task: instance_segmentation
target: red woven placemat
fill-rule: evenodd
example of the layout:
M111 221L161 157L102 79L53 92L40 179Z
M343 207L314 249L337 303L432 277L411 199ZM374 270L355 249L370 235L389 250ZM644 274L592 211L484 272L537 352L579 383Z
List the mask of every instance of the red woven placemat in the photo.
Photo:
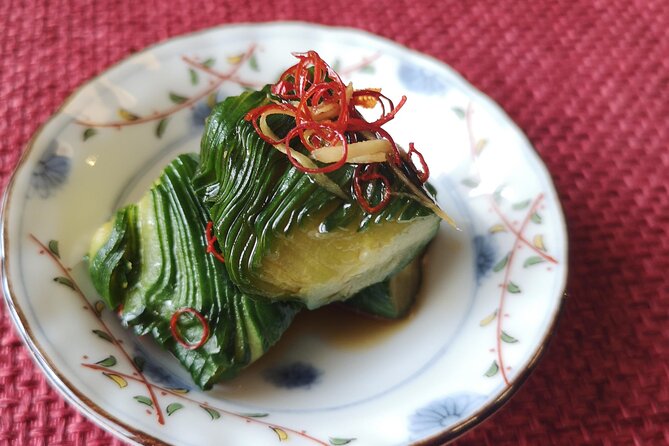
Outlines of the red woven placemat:
M124 1L3 0L0 6L0 185L3 189L24 145L35 130L78 85L134 51L164 38L220 24L244 21L301 20L366 29L446 61L502 105L527 134L552 172L567 215L571 248L569 295L557 335L540 365L518 394L494 417L459 440L457 445L669 444L669 57L669 4L664 0L381 1L374 0L307 2L276 0L272 2L168 0ZM44 380L18 338L2 304L0 314L0 445L121 444L73 410Z

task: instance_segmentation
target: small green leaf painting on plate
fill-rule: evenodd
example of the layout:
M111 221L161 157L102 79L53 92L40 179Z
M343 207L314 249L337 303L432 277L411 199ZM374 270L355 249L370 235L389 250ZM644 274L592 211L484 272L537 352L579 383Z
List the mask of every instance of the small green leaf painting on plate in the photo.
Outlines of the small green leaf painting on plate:
M254 54L250 57L249 62L249 64L250 68L254 71L259 71L259 65L255 54Z
M59 244L57 240L50 240L48 243L48 247L51 252L58 258L60 258L59 248Z
M330 445L335 446L340 446L349 444L357 439L355 438L338 438L330 437L329 440Z
M133 398L138 402L145 405L150 406L148 407L153 407L153 403L151 399L145 396L134 396Z
M114 342L112 337L107 333L101 330L95 329L96 330L92 330L92 332L102 339L106 340L108 342L112 343Z
M189 68L189 75L190 81L192 85L197 85L199 81L199 77L197 72L192 68Z
M492 363L484 375L487 377L491 377L498 373L499 369L499 367L497 361L493 361Z
M117 364L117 362L116 358L112 355L110 355L110 356L102 360L97 362L96 364L107 368L112 367Z
M211 418L211 420L215 420L220 418L221 417L220 413L216 410L212 408L204 406L200 406L203 410L207 412Z
M162 118L158 123L156 127L155 133L158 138L161 138L165 132L169 118Z
M516 339L505 332L503 330L500 337L503 342L508 343L516 343L519 341Z
M82 136L82 140L85 141L86 141L92 137L97 134L97 130L93 128L87 128L83 131Z
M67 287L75 291L75 287L73 283L69 278L60 276L59 277L55 277L53 280L58 283Z
M541 263L545 262L545 261L542 257L536 256L531 256L524 261L523 266L525 268Z
M176 104L180 104L185 102L189 99L188 98L173 92L170 92L169 95L170 100Z
M510 253L509 253L496 264L493 268L493 272L498 272L505 268L505 267L508 263L510 255Z
M166 408L167 415L170 416L177 411L183 408L184 406L180 403L170 403Z

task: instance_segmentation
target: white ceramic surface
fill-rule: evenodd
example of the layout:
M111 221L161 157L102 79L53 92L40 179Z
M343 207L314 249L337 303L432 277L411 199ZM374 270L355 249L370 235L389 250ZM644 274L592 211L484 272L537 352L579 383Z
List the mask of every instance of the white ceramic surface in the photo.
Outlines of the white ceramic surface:
M33 355L53 384L80 410L120 437L139 443L261 445L286 441L298 445L401 445L417 442L438 443L455 437L488 416L521 384L547 343L560 308L566 276L567 249L564 219L549 175L523 134L491 100L482 95L444 64L383 39L359 31L296 23L274 23L223 27L169 40L132 56L83 86L34 137L6 192L2 219L3 288L10 312ZM387 127L400 145L414 141L428 161L441 205L457 220L462 230L456 232L444 224L429 250L424 284L414 311L406 320L394 323L367 321L333 309L301 315L274 351L233 380L204 393L196 389L174 359L146 340L139 340L121 328L113 314L104 309L87 276L83 258L93 231L119 206L139 197L165 164L179 152L195 151L212 101L273 81L293 61L290 52L315 49L357 87L381 87L390 98L408 95L407 105ZM132 366L138 356L143 367Z

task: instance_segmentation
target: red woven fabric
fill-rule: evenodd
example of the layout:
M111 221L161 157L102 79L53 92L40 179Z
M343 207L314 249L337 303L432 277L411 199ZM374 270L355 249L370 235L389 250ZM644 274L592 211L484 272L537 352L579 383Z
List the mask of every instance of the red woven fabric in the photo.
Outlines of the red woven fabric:
M495 416L459 440L457 445L669 444L669 57L669 3L664 0L478 0L392 1L371 0L311 2L276 0L271 2L170 0L130 1L2 0L0 9L0 190L4 187L28 138L78 85L134 51L162 39L219 24L244 21L301 20L366 29L446 61L502 105L532 140L553 175L567 215L571 247L569 295L557 334L540 366L516 396ZM121 444L73 410L43 379L18 338L2 305L0 311L0 444L31 445L94 445Z

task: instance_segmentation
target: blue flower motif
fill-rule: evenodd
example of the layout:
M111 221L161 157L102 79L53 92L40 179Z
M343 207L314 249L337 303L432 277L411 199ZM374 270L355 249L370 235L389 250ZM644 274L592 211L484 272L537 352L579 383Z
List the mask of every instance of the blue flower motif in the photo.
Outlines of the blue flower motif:
M147 359L150 357L138 343L134 343L134 357L133 359L135 363L145 376L151 379L152 382L156 384L160 384L170 388L191 390L191 386L176 376L170 373L168 369Z
M447 81L437 74L426 70L425 68L412 64L406 62L402 62L399 67L398 74L400 81L407 90L428 95L433 95L442 94L447 90L449 86Z
M31 185L41 198L47 198L51 195L53 191L61 187L66 181L69 175L71 168L71 158L65 154L66 151L58 145L56 141L52 141L36 164L32 172L31 181Z
M212 108L207 101L199 101L194 107L192 111L192 116L193 124L198 127L204 126L206 118L211 114Z
M289 364L275 367L267 370L264 374L266 380L278 387L290 389L303 387L308 389L313 384L317 382L322 373L312 365L302 362L297 361Z
M207 118L210 114L216 104L222 101L226 96L223 92L219 91L210 95L205 99L200 101L193 107L192 112L192 121L195 126L200 127L204 126Z
M456 423L471 413L483 403L487 399L483 396L478 394L464 393L460 393L434 401L415 412L409 419L409 429L412 441L422 439L448 428Z
M479 283L486 274L490 271L494 264L496 257L496 251L494 243L489 235L484 236L478 235L473 238L473 245L475 256L475 266L477 283Z

